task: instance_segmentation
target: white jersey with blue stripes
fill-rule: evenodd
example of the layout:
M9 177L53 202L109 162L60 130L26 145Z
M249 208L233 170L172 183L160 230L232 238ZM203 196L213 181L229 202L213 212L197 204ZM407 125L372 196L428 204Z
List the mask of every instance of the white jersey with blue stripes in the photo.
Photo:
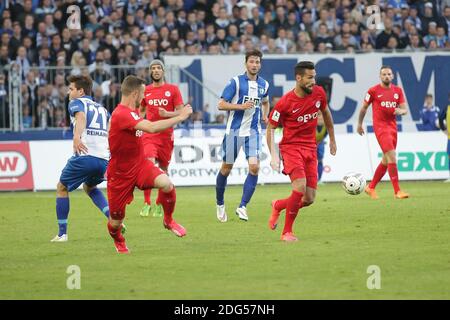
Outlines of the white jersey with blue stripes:
M255 81L249 79L246 73L233 77L228 83L223 92L221 98L230 103L237 104L242 104L248 101L253 101L255 106L253 108L245 110L233 110L229 112L226 130L226 134L231 134L243 137L249 136L252 134L261 134L262 102L268 101L268 95L269 83L261 77L259 75Z
M87 155L93 156L99 158L109 160L110 156L108 140L108 124L110 119L110 115L106 108L101 105L88 96L84 96L80 98L71 100L68 106L71 122L74 129L76 125L75 113L80 112L84 112L86 116L86 127L82 134L81 139L83 143L87 147L88 151Z

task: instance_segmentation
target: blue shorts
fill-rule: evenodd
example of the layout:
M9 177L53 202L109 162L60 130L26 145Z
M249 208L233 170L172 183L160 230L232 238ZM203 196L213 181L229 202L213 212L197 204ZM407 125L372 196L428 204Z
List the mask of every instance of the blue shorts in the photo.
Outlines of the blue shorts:
M221 149L222 160L229 164L233 164L238 156L241 147L243 147L245 152L246 157L247 161L250 157L256 157L259 161L261 150L261 140L260 135L251 135L246 137L242 137L234 135L229 135L225 134L222 144Z
M81 184L85 183L90 187L96 186L104 181L104 176L109 162L106 160L91 156L72 156L68 161L61 174L60 178L60 182L70 191L77 189Z
M317 145L317 158L319 162L323 160L325 152L325 144L323 141Z

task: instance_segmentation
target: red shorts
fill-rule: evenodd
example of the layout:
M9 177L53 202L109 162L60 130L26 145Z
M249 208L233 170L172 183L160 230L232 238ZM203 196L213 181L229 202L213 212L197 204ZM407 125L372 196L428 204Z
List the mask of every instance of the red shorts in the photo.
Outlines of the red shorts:
M173 152L174 144L172 139L168 138L166 139L152 139L144 140L143 143L144 150L144 154L146 158L152 158L156 159L160 167L168 168L171 158Z
M397 131L386 131L378 133L376 133L376 137L379 144L381 148L383 153L385 153L392 150L395 150L397 146Z
M110 215L113 220L122 220L125 216L125 208L133 199L133 193L136 186L141 190L153 188L155 179L160 175L165 173L162 170L155 166L155 164L148 160L144 160L134 179L127 179L121 178L120 174L108 176L107 187L108 205L109 203Z
M317 150L315 149L311 150L300 146L289 145L287 146L280 146L280 150L284 168L283 173L290 176L291 181L302 178L306 178L306 186L317 190L318 176L318 169Z

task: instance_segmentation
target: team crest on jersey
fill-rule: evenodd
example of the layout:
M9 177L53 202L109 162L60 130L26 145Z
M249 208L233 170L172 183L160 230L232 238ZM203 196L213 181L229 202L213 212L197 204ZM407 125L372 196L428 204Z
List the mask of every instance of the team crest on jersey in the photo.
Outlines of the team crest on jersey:
M172 94L168 91L166 91L165 94L166 97L170 97L171 95Z
M394 95L395 100L396 99L400 98L399 97L399 96L396 92Z
M320 100L319 102L318 100L315 105L317 107L315 108L320 108L321 104Z
M265 88L260 88L259 91L260 94L263 95L265 90L263 89Z
M139 130L136 130L136 137L141 137L143 135L143 131Z

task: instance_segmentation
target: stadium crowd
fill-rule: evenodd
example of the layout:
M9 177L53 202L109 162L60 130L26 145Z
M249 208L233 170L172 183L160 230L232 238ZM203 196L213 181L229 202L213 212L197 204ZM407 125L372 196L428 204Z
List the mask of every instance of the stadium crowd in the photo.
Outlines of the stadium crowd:
M328 53L337 51L349 53L382 50L389 52L400 50L414 51L444 49L450 49L450 0L335 0L197 0L66 0L6 0L0 2L0 127L8 127L8 68L19 67L21 80L23 128L65 127L69 124L66 109L67 98L66 77L71 74L90 74L95 83L93 97L103 103L111 110L118 101L119 82L125 75L135 72L142 76L148 77L145 69L153 58L162 58L164 54L238 54L257 47L265 54L306 53ZM67 8L73 4L80 8L81 30L69 28L67 22L68 17ZM198 110L193 120L209 118L207 113ZM380 11L366 10L371 5L377 5ZM367 28L368 19L374 23L375 28ZM222 116L216 122L224 121Z

